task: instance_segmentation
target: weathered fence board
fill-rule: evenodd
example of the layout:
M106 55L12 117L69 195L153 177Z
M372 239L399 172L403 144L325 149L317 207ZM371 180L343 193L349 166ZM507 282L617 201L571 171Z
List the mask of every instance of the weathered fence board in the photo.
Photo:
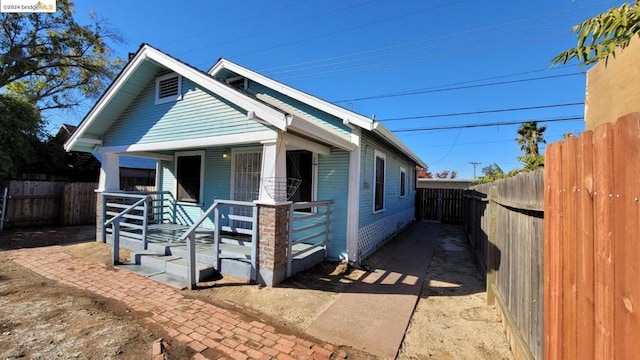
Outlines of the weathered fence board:
M457 224L461 224L463 216L463 189L443 189L419 188L416 192L416 218L419 220L437 220L444 223Z
M465 193L465 225L470 243L487 275L487 298L489 303L495 302L504 321L504 325L515 356L519 359L542 359L544 347L543 324L543 249L544 223L543 219L544 199L544 176L541 170L498 181L493 183L474 186Z
M95 191L97 188L98 183L69 183L64 186L63 197L62 225L91 224L96 221L96 198Z
M54 181L27 181L13 180L8 182L8 199L5 214L5 229L44 225L59 225L92 224L95 220L95 196L94 191L97 187L97 183L70 183Z
M605 124L576 138L548 145L546 156L545 230L545 330L546 336L545 359L637 359L640 340L640 313L636 310L640 305L640 265L640 243L637 239L640 231L640 112L621 117L615 125Z

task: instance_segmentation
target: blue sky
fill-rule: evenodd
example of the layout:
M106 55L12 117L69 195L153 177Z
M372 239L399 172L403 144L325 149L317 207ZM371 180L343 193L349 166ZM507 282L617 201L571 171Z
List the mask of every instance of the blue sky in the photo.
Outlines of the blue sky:
M495 162L506 171L518 166L519 148L514 139L518 125L508 125L415 131L421 128L572 117L584 115L585 72L588 68L575 65L550 69L550 60L557 54L575 44L575 36L569 32L574 24L624 2L618 1L557 0L528 1L476 0L391 1L379 0L184 1L111 1L79 0L76 4L76 19L86 24L89 12L94 11L122 33L128 43L114 46L116 54L124 58L144 41L206 72L218 58L223 57L289 85L381 121L429 165L431 171L456 170L461 178L472 178L472 161L481 163L476 170ZM585 127L582 120L547 122L547 142L558 141L568 131L579 133ZM580 104L537 109L437 117L431 115L454 114L492 110L570 104ZM66 121L77 125L93 103L89 102ZM413 117L406 120L388 120L405 117ZM411 91L413 95L395 96Z

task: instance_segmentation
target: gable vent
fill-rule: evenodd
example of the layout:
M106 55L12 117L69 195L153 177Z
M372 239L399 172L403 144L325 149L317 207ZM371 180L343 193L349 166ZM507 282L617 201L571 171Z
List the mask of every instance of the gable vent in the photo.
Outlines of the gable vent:
M181 100L181 76L174 73L158 77L156 80L156 94L155 103L158 104L174 101Z

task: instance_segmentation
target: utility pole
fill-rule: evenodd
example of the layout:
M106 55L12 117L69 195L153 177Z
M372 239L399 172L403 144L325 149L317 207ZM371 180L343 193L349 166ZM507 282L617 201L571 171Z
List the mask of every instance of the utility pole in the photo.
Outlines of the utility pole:
M468 163L473 166L473 178L476 179L476 166L482 164L479 162L472 162L474 161Z

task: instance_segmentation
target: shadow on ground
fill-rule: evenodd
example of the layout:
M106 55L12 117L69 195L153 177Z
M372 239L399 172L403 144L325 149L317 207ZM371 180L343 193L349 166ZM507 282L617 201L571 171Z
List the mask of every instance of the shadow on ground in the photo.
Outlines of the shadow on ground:
M67 245L85 242L94 241L96 232L95 225L83 225L79 226L57 227L38 227L23 229L18 229L0 232L0 250L10 250L24 248L32 248L59 245Z

